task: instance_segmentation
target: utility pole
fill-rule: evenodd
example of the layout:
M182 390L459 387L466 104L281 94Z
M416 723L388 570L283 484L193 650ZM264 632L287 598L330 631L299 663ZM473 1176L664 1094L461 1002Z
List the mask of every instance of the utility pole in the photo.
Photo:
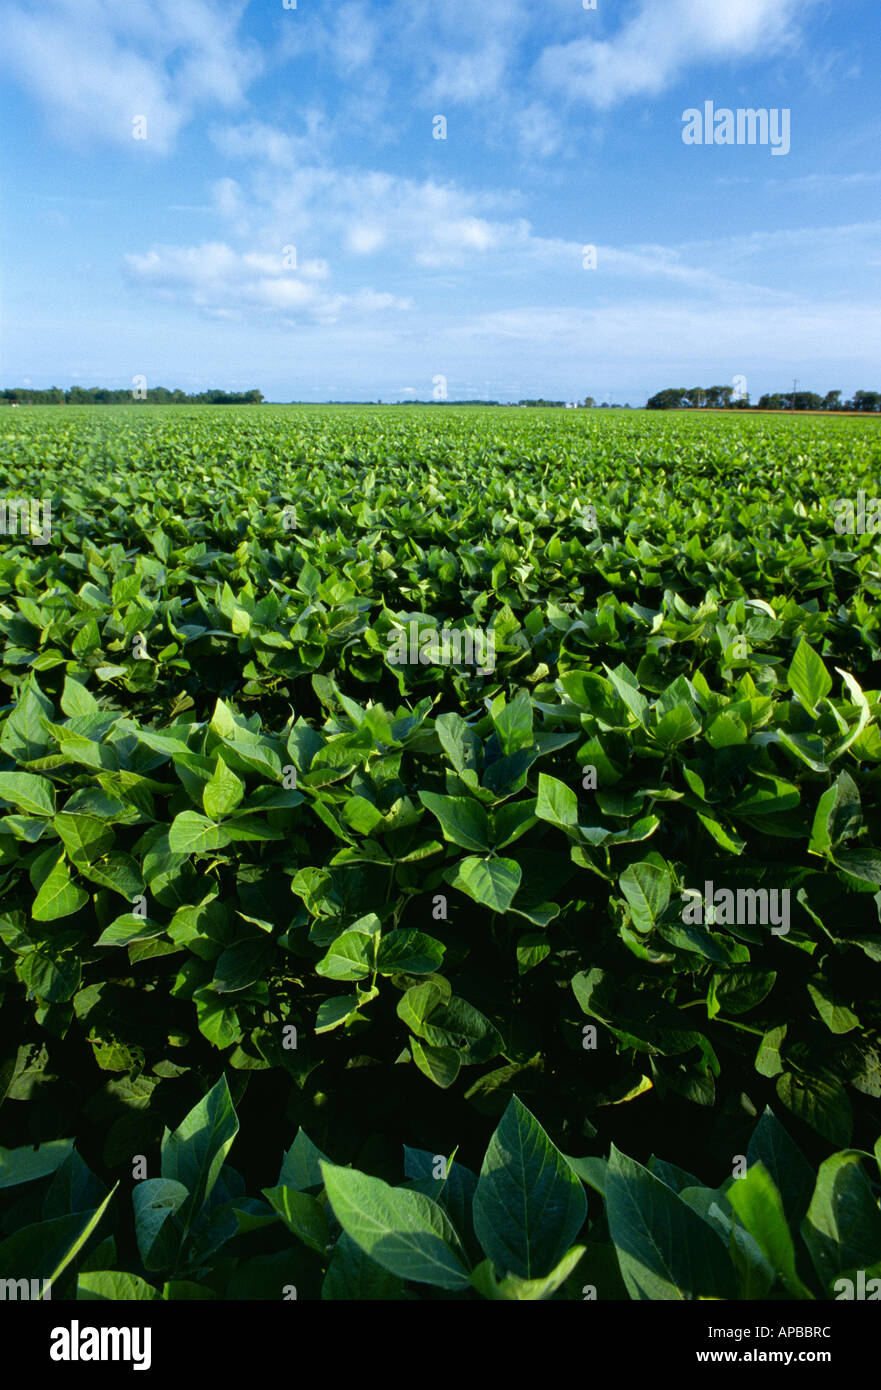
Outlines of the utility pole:
M796 392L798 384L798 380L794 378L793 390L793 394L792 407L793 413L796 409Z

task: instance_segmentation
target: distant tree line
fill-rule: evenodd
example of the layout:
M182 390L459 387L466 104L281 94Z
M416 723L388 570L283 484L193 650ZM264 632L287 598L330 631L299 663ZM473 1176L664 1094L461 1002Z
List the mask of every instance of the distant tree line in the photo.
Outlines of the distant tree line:
M735 398L733 386L715 386L707 388L669 388L659 392L648 400L646 408L658 410L690 408L706 408L782 410L878 412L881 408L881 392L856 391L852 400L841 401L841 390L830 391L823 396L813 392L802 391L768 394L761 396L756 406L751 406L748 393Z
M66 391L54 386L46 389L8 388L0 391L0 403L11 404L88 405L168 404L260 404L265 399L258 389L238 393L215 390L188 394L179 389L171 390L164 387L149 388L140 398L129 389L85 388L74 385Z
M796 392L793 400L793 393L785 394L776 393L762 396L758 403L758 409L777 410L822 410L864 412L877 413L881 408L881 392L858 390L851 400L841 401L841 391L829 391L824 397L812 392Z

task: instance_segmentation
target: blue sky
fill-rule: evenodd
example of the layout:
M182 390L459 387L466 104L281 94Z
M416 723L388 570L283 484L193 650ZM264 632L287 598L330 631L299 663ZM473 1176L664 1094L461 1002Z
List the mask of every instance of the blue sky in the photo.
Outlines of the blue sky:
M881 351L881 113L879 0L596 0L595 11L576 0L307 0L288 10L281 0L156 0L145 6L117 0L1 3L3 104L0 383L129 386L137 374L155 386L260 388L270 400L430 398L441 376L451 398L585 398L640 404L662 386L728 384L743 375L752 397L800 382L802 389L877 389ZM717 107L790 110L792 148L683 144L683 112L712 100ZM146 117L146 139L134 139L134 118ZM447 119L446 140L434 139L436 116ZM596 246L596 269L583 266L586 245Z

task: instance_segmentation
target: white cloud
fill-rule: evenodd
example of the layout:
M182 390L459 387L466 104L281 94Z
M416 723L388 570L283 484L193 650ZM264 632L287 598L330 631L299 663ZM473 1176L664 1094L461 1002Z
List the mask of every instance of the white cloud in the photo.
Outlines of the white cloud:
M376 170L337 168L327 162L302 162L296 146L285 147L270 127L243 127L217 132L217 140L249 163L244 184L228 177L214 186L217 210L235 239L268 248L294 242L305 254L327 256L342 252L361 257L387 251L406 266L438 267L464 265L469 257L529 239L528 223L498 219L498 213L510 211L516 199L487 190L474 193L432 179L418 180Z
M285 270L283 257L236 250L224 242L211 242L192 247L158 246L143 254L130 254L125 257L125 270L130 282L151 288L164 298L187 302L212 317L243 319L266 313L294 322L335 323L344 312L349 317L382 312L408 312L413 306L408 298L364 288L353 294L336 293L321 287L330 272L326 261L308 260L293 270Z
M157 154L168 151L182 125L201 107L236 109L261 65L256 45L244 43L236 33L245 5L239 0L155 0L149 5L123 5L110 0L46 0L36 9L8 3L2 10L3 38L0 63L44 105L57 136L70 144L95 141L132 146ZM146 116L146 140L133 143L132 122L135 116Z
M257 120L214 128L212 138L219 150L233 160L258 161L279 167L286 167L300 163L311 163L329 147L331 135L325 114L319 108L309 107L302 114L303 134L296 134Z
M436 103L447 101L457 104L471 104L491 97L501 89L511 53L501 39L494 36L485 40L480 47L472 50L439 51L435 56L433 78L428 91Z
M489 189L473 192L431 179L417 180L373 170L338 169L326 163L302 164L282 132L250 124L218 136L249 165L240 181L227 177L214 185L215 204L223 233L198 247L164 247L127 258L128 274L168 296L177 295L204 308L230 302L239 312L292 311L307 319L357 315L369 301L378 310L402 310L417 287L425 308L440 295L454 315L456 291L467 306L473 293L459 273L480 274L481 295L529 296L540 283L549 303L599 301L611 294L662 294L666 285L691 298L736 305L749 298L754 306L790 301L792 292L775 284L750 283L739 267L755 255L756 238L675 247L662 245L598 246L598 270L584 271L580 244L536 234L527 218L512 216L517 200ZM371 257L392 286L357 286L365 257ZM331 286L331 263L345 278L346 294ZM296 248L296 274L284 270L286 248ZM808 229L801 239L809 247L818 234Z
M794 40L794 22L814 0L641 0L637 11L610 40L587 36L545 48L538 66L539 75L550 87L602 110L630 97L657 95L690 66L752 57L765 59Z
M558 116L543 103L534 101L516 115L515 124L521 148L528 157L539 159L548 159L558 152L563 144L565 137L565 129Z
M376 49L378 38L378 29L367 4L361 3L346 3L340 6L334 17L330 33L330 41L336 65L341 75L348 76L370 64Z
M386 242L386 233L384 229L374 224L359 222L350 228L346 238L346 248L354 254L363 255L369 255L381 248Z
M344 4L325 19L317 8L307 23L284 29L274 57L301 65L311 78L331 76L353 80L340 84L329 124L338 135L351 137L369 130L372 147L400 140L402 115L414 112L458 116L465 110L484 108L491 121L487 131L489 145L514 138L526 156L543 158L559 149L562 137L555 118L530 89L532 55L553 33L563 39L583 31L585 15L576 0L474 0L384 0L382 7L361 3Z
M394 0L378 25L367 0L350 0L338 6L321 8L315 5L304 24L302 16L292 16L292 22L282 29L277 47L277 58L286 63L292 59L305 59L314 67L317 62L328 64L337 76L347 78L361 74L375 60L379 49L389 44L389 40L400 27L396 21Z

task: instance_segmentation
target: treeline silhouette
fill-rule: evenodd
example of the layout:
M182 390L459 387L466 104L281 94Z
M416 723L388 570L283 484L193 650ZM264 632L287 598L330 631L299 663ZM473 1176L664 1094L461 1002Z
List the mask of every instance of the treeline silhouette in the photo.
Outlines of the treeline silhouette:
M774 410L787 410L877 412L881 409L881 392L858 390L850 400L842 401L840 390L828 391L825 396L806 391L766 394L761 397L755 406L751 406L748 392L735 398L733 386L714 386L706 388L668 388L651 397L647 403L647 409L718 408Z
M260 404L265 399L258 389L239 392L212 390L190 394L178 389L173 390L163 387L148 388L141 397L128 389L87 388L74 386L66 391L54 386L46 389L8 388L0 391L0 402L10 404L92 405L169 404Z

